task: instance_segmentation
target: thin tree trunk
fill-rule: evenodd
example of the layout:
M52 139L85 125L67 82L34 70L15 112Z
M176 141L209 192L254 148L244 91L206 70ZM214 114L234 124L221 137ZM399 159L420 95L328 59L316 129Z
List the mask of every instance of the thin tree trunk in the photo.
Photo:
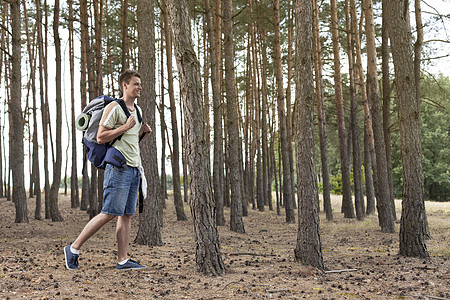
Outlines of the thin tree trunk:
M209 161L203 159L207 154L208 149L205 139L205 126L204 115L197 112L203 111L201 93L202 89L201 85L200 66L195 54L191 37L189 13L186 0L180 1L168 0L168 9L171 21L177 62L180 78L181 94L185 115L187 131L187 139L190 176L191 196L191 211L193 215L196 246L196 260L197 270L202 273L214 275L220 275L225 273L225 268L220 251L220 245L216 221L209 170Z
M224 0L224 46L225 66L226 86L227 112L229 147L229 172L228 176L230 180L231 194L230 229L241 234L245 232L242 216L242 204L240 184L240 165L239 161L240 157L240 147L239 128L237 110L236 83L235 79L234 66L233 23L233 11L232 0Z
M390 120L390 107L391 105L390 100L391 90L390 86L389 65L389 39L387 29L387 19L383 17L382 20L382 45L381 49L382 59L382 82L383 112L383 131L386 149L387 171L391 202L394 206L392 211L393 213L394 220L397 220L395 208L394 190L392 172L391 135L390 129L391 125ZM383 10L383 16L386 14Z
M225 225L223 196L223 186L222 182L223 174L223 140L220 95L220 82L218 82L218 68L215 38L215 32L221 28L214 28L213 25L214 20L211 12L213 8L209 5L209 0L204 0L204 5L206 13L206 27L207 25L209 43L211 75L211 83L213 102L213 124L214 132L213 175L213 180L214 200L216 207L216 221L218 226L222 226Z
M130 48L128 36L128 0L121 0L121 35L122 45L121 49L122 51L122 72L127 69L129 68L129 48Z
M161 89L161 93L160 108L159 113L160 111L161 135L161 154L162 152L161 159L161 186L162 204L165 209L165 199L167 199L167 188L166 169L165 165L166 161L166 138L165 136L167 128L165 120L165 97L164 74L165 74L164 69L164 41L165 43L164 36L164 21L162 17L160 21L161 25L161 30L160 34L161 38L160 68L161 76L160 74L161 80L160 79Z
M380 105L376 54L375 37L375 32L373 20L373 5L372 0L364 0L364 7L366 24L365 29L366 34L367 64L367 92L369 100L369 104L372 117L376 157L377 179L378 188L377 199L377 204L379 224L383 232L391 233L395 232L394 220L392 210L394 206L391 202L390 191L388 180L385 142L383 133L382 118Z
M154 1L150 0L138 1L137 7L138 29L138 33L140 38L138 42L139 50L139 71L142 77L143 85L142 96L140 99L143 114L153 132L142 142L141 150L142 163L145 170L148 184L147 197L144 201L143 212L139 216L139 229L136 237L135 242L142 245L159 246L163 245L161 231L163 217L162 204L161 206L162 196L159 190L160 184L158 173L156 135L156 122L155 118L156 104L156 89L155 91L156 67L155 32Z
M268 102L267 71L266 59L261 59L262 63L261 65L262 69L261 73L262 79L262 102L261 117L262 149L262 185L261 189L262 195L262 199L264 204L262 207L264 211L264 205L269 205L268 188L268 157L267 128L267 118L268 108L267 110ZM267 57L267 31L263 28L262 37L261 47L262 53L262 58Z
M372 161L370 153L370 149L367 131L364 123L364 167L366 187L366 214L371 215L375 213L375 198L373 178L372 171Z
M75 122L75 105L74 82L74 40L73 17L73 0L68 0L69 14L69 47L70 71L71 111L71 119L72 125L71 129L72 137L72 157L71 180L71 208L77 208L80 206L79 193L78 181L77 152L77 148Z
M4 173L3 167L3 160L2 158L5 153L4 149L3 149L5 142L6 141L2 138L4 137L2 130L4 126L0 128L0 142L3 142L0 146L0 197L4 197L6 193L6 192L4 184L6 182L3 177ZM3 3L2 12L2 24L6 24L8 21L8 4L5 0ZM0 42L0 47L5 50L5 42L6 38L5 35L6 31L2 29L1 33ZM4 53L0 51L0 83L1 85L1 80L2 78L1 73L3 69L3 59ZM5 159L5 166L7 165ZM0 118L0 124L1 122L1 116Z
M403 191L402 214L400 224L400 247L399 254L404 256L421 257L429 257L425 241L424 231L425 211L424 203L422 157L421 142L421 129L420 102L417 98L414 76L414 64L413 60L411 30L409 20L409 11L404 1L392 0L385 2L388 22L388 29L390 40L397 86L402 160L403 176Z
M295 255L295 259L305 265L310 265L316 268L320 269L324 268L321 246L321 240L319 226L319 218L316 203L316 176L314 158L314 126L313 122L314 102L313 56L312 37L312 0L298 0L296 8L296 52L297 56L295 69L296 73L295 127L296 160L298 188L298 223L297 244L294 251ZM274 0L274 3L279 0Z
M340 155L342 178L342 191L343 195L342 202L342 208L345 218L353 218L355 217L351 194L350 179L350 165L347 154L347 141L345 125L344 110L344 104L342 88L342 82L340 61L339 48L339 35L338 28L337 7L336 0L331 0L331 27L334 61L334 84L336 104L338 129Z
M96 95L103 95L103 74L102 51L102 42L103 22L102 24L103 16L103 0L93 0L94 19L95 27L94 31L95 37L95 71L96 75L95 84L95 91ZM97 202L96 200L97 208L96 210L98 214L102 209L103 201L103 191L104 169L98 169L97 178Z
M355 36L358 31L351 27L351 22L349 0L345 0L345 4L347 37L347 47L350 81L350 99L351 103L350 116L350 127L352 138L353 169L354 187L355 206L357 219L360 221L364 220L365 216L365 208L363 194L361 162L359 130L358 113L358 101L355 81L356 77L355 58Z
M327 132L326 131L326 116L324 104L323 79L322 72L322 67L321 46L319 32L319 12L317 0L313 0L313 12L314 16L313 23L313 41L314 59L316 90L316 103L318 119L318 126L320 149L321 156L322 178L324 209L327 221L333 221L333 216L331 205L329 171Z
M294 206L294 193L292 190L291 178L290 165L290 158L288 145L289 141L287 135L287 124L285 112L285 105L283 87L283 81L281 59L281 50L280 27L280 13L279 0L274 0L273 10L274 28L274 53L275 59L274 59L276 79L277 95L278 114L281 145L283 169L283 189L287 223L295 223Z
M62 118L62 94L61 87L62 89L61 74L61 49L59 33L59 25L60 5L59 0L55 0L53 28L55 46L56 76L56 151L56 160L53 166L53 182L51 186L49 204L50 202L50 215L53 222L64 220L59 211L58 204L58 194L61 178L62 157L61 140Z
M414 45L414 68L416 91L416 101L420 103L421 99L421 89L420 85L421 69L421 58L423 42L423 28L421 12L421 3L419 0L415 0L415 17L416 25L417 37L416 41ZM424 216L424 223L423 221L424 226L423 231L424 229L424 237L428 240L432 238L429 228L428 223L426 211L425 211ZM394 206L394 219L395 217L395 204L394 199L392 194L392 202ZM425 210L425 205L423 209Z
M30 61L31 86L32 90L33 104L32 113L33 111L33 131L32 140L33 144L32 161L32 175L30 179L30 186L34 186L34 191L30 191L30 197L34 194L36 194L36 200L34 216L36 220L42 220L41 211L42 206L41 202L40 179L39 168L39 164L38 153L39 149L37 131L38 130L37 123L37 116L36 112L37 108L36 99L36 84L35 80L36 76L36 59L34 50L35 44L33 46L28 33L29 32L28 25L28 19L26 6L26 2L23 0L22 3L24 9L24 13L27 36L27 47L29 55ZM36 28L32 31L35 32ZM1 71L1 65L0 68ZM1 170L1 164L0 167Z
M75 76L74 72L75 66L75 62L74 53L75 49L74 44L73 16L73 0L68 0L69 12L69 35L70 69L70 94L71 104L72 126L72 171L70 179L70 202L72 208L76 208L80 206L80 199L78 185L78 174L77 143L75 125L75 84L74 80Z
M292 74L293 52L293 30L292 17L288 19L288 48L287 71L287 78L286 101L286 126L287 144L288 148L290 168L291 180L292 202L293 208L297 208L295 197L295 184L294 167L293 142L294 138L293 131L292 103L291 98L291 84L293 76ZM292 8L292 1L289 1L289 15L292 15L293 6Z
M12 198L15 205L16 212L15 219L15 223L28 223L28 217L27 202L24 181L24 121L21 106L21 47L20 4L19 0L14 0L10 2L11 9L12 31L12 45L11 62L12 66L11 79L11 110L12 120L10 134L11 132L10 140L12 152L12 164L15 168L12 168L13 184L13 191Z
M166 44L168 83L169 87L170 107L171 114L172 134L173 141L172 142L172 153L171 162L172 168L173 190L174 200L177 217L177 220L187 220L184 210L181 192L180 170L179 143L179 138L177 117L176 113L177 111L173 87L172 46L172 40L171 40L169 24L167 13L166 11L163 15L164 20L165 36ZM166 0L161 0L161 6L163 10L166 10Z
M87 57L89 49L89 41L88 34L89 36L88 21L87 0L80 0L80 21L81 43L80 70L81 74L80 79L80 87L81 107L83 110L87 103ZM80 208L83 212L88 210L89 193L90 187L89 183L88 166L86 152L86 150L83 146L83 157L82 180L82 192Z

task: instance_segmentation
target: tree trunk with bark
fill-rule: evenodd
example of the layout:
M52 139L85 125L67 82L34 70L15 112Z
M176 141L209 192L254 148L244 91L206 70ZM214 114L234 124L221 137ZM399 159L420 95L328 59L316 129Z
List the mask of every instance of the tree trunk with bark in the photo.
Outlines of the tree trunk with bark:
M73 16L73 0L68 0L69 14L69 49L70 71L70 77L71 105L71 117L72 151L72 157L71 180L71 208L77 208L80 206L79 193L78 181L77 152L76 131L75 124L75 104L74 81L74 39Z
M129 68L129 50L130 44L129 46L128 31L128 0L121 0L121 32L122 48L121 46L122 54L122 72L127 69Z
M13 188L12 199L15 205L16 212L15 219L15 223L28 223L28 215L27 202L24 179L24 120L21 105L21 36L20 13L20 4L19 0L10 1L11 10L12 32L12 44L11 63L12 67L11 78L11 110L12 120L10 134L10 139L12 154L12 166Z
M213 149L213 180L214 200L216 207L216 221L218 226L222 226L225 225L224 211L223 178L223 142L222 121L220 92L220 82L218 79L218 67L215 38L215 32L221 29L213 27L214 18L212 13L213 7L209 4L209 0L204 0L204 4L206 12L206 24L208 32L211 75L211 85L213 101L213 124L214 134L213 141L214 145Z
M56 160L53 166L53 182L50 189L50 196L49 200L50 206L50 215L53 222L64 220L59 211L58 204L58 194L61 178L62 156L61 140L62 118L62 83L61 74L62 76L61 67L61 49L59 33L59 27L60 5L59 0L55 0L53 27L53 31L55 46L56 78L55 82L56 86Z
M87 0L80 0L80 28L81 40L80 73L81 71L80 80L80 86L81 108L82 110L87 104L87 56L89 49L89 36L88 19L88 15ZM81 211L88 211L89 191L89 183L88 166L88 162L85 149L83 146L83 156L82 179L82 193L80 207Z
M321 164L322 169L323 203L327 221L332 221L333 217L330 192L331 191L329 175L329 161L326 125L326 116L324 104L323 79L322 74L322 68L323 64L321 54L321 47L319 31L319 12L317 0L313 0L313 44L314 58L315 78L316 98L316 102L318 121L318 128L320 148Z
M373 5L372 0L364 0L365 23L367 58L367 92L372 119L376 156L377 180L378 189L377 198L377 207L380 227L383 232L391 233L395 232L393 213L394 204L392 202L388 180L386 153L386 149L383 131L379 92L375 37L375 32L373 20Z
M281 145L283 169L283 190L286 214L286 223L295 223L294 206L294 193L292 190L291 178L290 165L290 158L288 146L287 128L287 124L285 112L286 111L285 106L283 86L283 81L281 59L281 48L280 25L280 4L279 0L274 0L273 10L274 30L274 52L275 60L274 58L276 80L277 98L278 114Z
M228 132L229 142L229 172L228 176L230 180L231 194L230 229L241 234L245 232L244 225L242 218L242 204L240 182L241 178L240 173L240 145L238 117L237 110L236 85L234 68L233 21L233 13L232 0L225 0L223 4L224 6L224 47L225 67L226 87L227 109Z
M400 224L400 255L416 257L429 257L425 242L424 231L425 211L424 202L421 136L420 102L417 98L414 77L414 67L409 11L404 1L395 0L385 2L388 22L388 30L390 38L396 81L397 85L402 162L403 174L403 191L402 214Z
M298 189L298 223L297 244L294 251L295 255L295 259L305 265L310 265L320 269L324 268L321 246L321 240L319 226L319 218L317 208L315 201L316 193L316 187L315 183L316 179L314 156L314 126L313 122L314 106L314 92L312 30L312 0L299 0L296 4L296 52L297 56L295 69L296 73L295 129L296 160Z
M161 176L160 174L161 182L162 207L165 208L165 199L167 199L167 184L166 169L165 165L166 159L165 152L166 154L166 134L167 126L165 120L165 93L164 78L165 74L164 67L164 45L165 41L164 36L164 22L163 18L160 18L161 30L160 34L161 38L160 55L160 59L161 97L160 103L159 107L161 128Z
M345 125L344 108L344 104L342 88L342 81L339 48L339 35L338 28L337 7L336 0L331 0L331 27L333 50L334 60L334 81L335 97L337 113L338 132L342 179L342 191L343 195L342 200L342 209L346 218L353 218L355 217L352 199L350 183L350 165L347 154L347 141Z
M179 138L177 116L177 110L175 100L173 85L172 50L172 40L170 34L169 22L167 12L167 10L163 14L164 21L165 37L167 48L166 46L167 62L167 68L169 91L172 132L172 155L171 160L172 170L173 188L174 202L177 216L177 220L188 220L184 211L181 189L180 169ZM166 1L162 0L161 5L162 9L166 10Z
M168 0L167 4L171 22L176 56L180 79L181 93L185 115L187 135L187 154L190 173L191 201L191 211L193 215L196 246L196 260L197 270L202 273L214 275L220 275L225 273L225 267L221 255L219 237L216 224L216 219L209 170L209 163L206 159L208 151L207 141L205 139L205 127L204 114L198 112L203 111L201 94L202 90L199 63L195 53L191 36L189 11L186 0L177 1Z
M382 43L381 48L382 64L382 104L383 126L383 130L384 138L386 149L387 171L389 187L390 201L394 206L392 210L393 214L394 220L397 220L395 208L394 190L392 173L393 169L392 166L391 141L391 137L390 126L391 128L390 111L391 102L390 98L391 92L389 71L389 39L387 29L387 20L383 16L382 21ZM382 15L387 15L383 10Z
M366 124L364 124L364 169L366 188L366 214L371 215L375 213L375 198L373 178L372 169L372 162L370 153L368 136L366 128L365 129Z
M359 133L358 110L358 101L355 81L356 77L355 59L355 36L358 31L353 28L352 29L349 2L348 0L345 3L346 22L347 34L347 50L349 70L349 80L351 109L350 110L350 130L352 137L353 170L354 186L354 191L356 214L358 220L361 221L365 219L365 208L363 195L360 144Z
M139 100L143 115L144 116L152 131L147 138L142 141L141 150L142 164L145 171L148 185L147 192L147 198L144 200L143 213L139 214L139 229L136 237L135 242L141 245L158 246L163 245L161 232L163 211L161 203L162 199L162 195L160 192L160 182L158 173L155 114L156 110L156 92L155 87L156 75L155 24L154 11L154 1L150 0L143 0L138 2L137 12L139 41L138 40L139 52L139 70L143 84L142 95Z

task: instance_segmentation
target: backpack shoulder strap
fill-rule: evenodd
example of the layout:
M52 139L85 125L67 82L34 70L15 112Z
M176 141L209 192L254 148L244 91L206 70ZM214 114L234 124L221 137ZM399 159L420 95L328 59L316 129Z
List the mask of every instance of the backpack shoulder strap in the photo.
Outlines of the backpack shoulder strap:
M139 122L142 123L143 121L142 122L142 117L139 109L136 103L134 103L134 106L136 110Z
M113 101L115 101L120 105L124 112L127 118L127 120L130 116L131 115L123 99L116 99Z

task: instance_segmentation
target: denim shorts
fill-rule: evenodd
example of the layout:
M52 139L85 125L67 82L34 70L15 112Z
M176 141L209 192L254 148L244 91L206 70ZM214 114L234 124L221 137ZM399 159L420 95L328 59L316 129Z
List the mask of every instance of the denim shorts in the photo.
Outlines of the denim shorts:
M126 168L122 168L107 164L104 175L104 181L103 185L104 189L102 213L110 215L120 216L127 215L136 215L136 208L139 186L140 173L138 168L127 166Z

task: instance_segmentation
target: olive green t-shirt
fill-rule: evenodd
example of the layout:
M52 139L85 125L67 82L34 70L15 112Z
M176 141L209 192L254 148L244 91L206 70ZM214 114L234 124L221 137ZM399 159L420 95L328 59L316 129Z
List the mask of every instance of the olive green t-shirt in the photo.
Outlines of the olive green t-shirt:
M134 111L130 111L131 116L133 116L136 121L136 123L134 127L124 133L120 140L117 140L112 146L121 152L125 158L128 165L132 167L137 167L141 165L140 151L139 144L139 133L142 125L139 121L136 109ZM100 125L102 125L108 128L115 129L125 124L127 120L125 113L119 104L115 100L105 107ZM139 111L141 112L140 108L138 107Z

